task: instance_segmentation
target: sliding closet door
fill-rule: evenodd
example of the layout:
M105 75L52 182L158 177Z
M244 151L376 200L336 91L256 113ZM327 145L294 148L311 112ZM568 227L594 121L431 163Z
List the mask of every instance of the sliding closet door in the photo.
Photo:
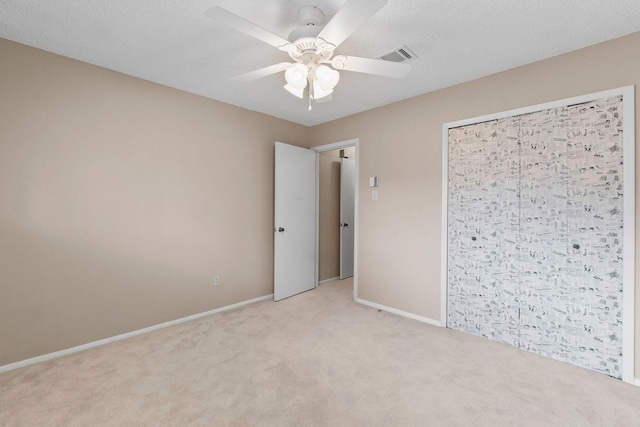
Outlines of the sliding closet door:
M561 124L566 133L568 166L568 209L567 232L570 240L567 255L565 282L557 289L558 309L564 316L563 336L565 336L569 362L621 378L622 333L623 249L623 190L622 123L620 98L616 97L570 107L567 120Z
M501 341L499 332L491 329L492 313L496 307L492 305L494 291L490 286L480 287L486 276L485 265L482 255L482 248L486 243L486 236L482 235L484 218L482 213L485 209L485 200L483 192L483 170L489 166L490 147L493 143L492 134L495 128L495 122L486 122L450 131L449 157L454 168L449 170L449 184L450 188L449 209L449 314L448 325L453 328ZM477 143L484 139L484 144Z
M447 326L519 347L532 352L618 377L622 377L623 210L623 156L622 101L620 96L569 106L558 107L521 115L448 129L448 297Z
M622 135L617 98L542 111L520 116L520 217L520 261L521 273L518 285L520 312L520 347L539 354L605 373L617 377L621 377L622 297Z
M517 283L517 290L520 312L520 347L554 359L565 360L567 356L564 297L559 298L559 292L566 287L568 233L567 216L567 186L569 170L567 162L567 141L566 130L562 123L567 119L566 107L520 115L520 203L519 207L520 223L519 273Z
M497 121L492 121L450 130L449 158L451 167L449 171L449 257L448 326L498 341L513 344L517 337L517 307L504 295L510 291L504 287L514 278L516 236L511 234L517 227L517 220L510 213L517 187L517 177L512 176L518 165L506 155L511 150L518 150L515 135L516 129L512 130L513 135L497 131ZM514 258L504 257L505 253L512 253Z
M492 266L490 276L494 283L495 291L494 295L496 311L493 315L494 323L492 327L499 330L502 337L501 342L515 346L519 346L520 307L516 285L520 276L520 223L519 210L520 188L520 170L518 137L520 128L520 119L516 117L499 119L496 123L496 151L493 157L494 167L485 172L487 202L492 213L493 221L489 224L487 232L492 238L492 248L485 256Z

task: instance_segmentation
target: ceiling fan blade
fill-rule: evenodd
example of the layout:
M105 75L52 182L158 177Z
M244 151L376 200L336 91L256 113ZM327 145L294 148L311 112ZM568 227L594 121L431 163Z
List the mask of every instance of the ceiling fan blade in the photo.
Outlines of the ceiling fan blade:
M234 28L244 33L284 51L288 51L293 47L289 41L273 33L222 8L218 7L212 7L204 12L205 16L217 22Z
M284 62L277 64L273 65L260 69L244 74L231 78L230 81L246 82L254 80L261 78L284 71L291 66L295 64L292 63Z
M387 3L387 0L348 0L338 11L318 35L319 38L334 46L334 49L352 34L366 21Z
M411 65L404 63L400 63L375 59L349 56L342 55L338 55L331 60L331 65L338 70L342 70L358 72L394 78L403 78L408 74L411 69Z

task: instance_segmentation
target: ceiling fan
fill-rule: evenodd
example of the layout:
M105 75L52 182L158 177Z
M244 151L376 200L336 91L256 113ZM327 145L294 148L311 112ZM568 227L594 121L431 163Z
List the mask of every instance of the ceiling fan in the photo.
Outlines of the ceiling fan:
M299 98L304 98L306 89L309 100L309 110L311 110L311 101L320 102L328 101L340 77L338 70L350 71L395 78L404 78L412 68L407 64L374 59L334 54L339 45L350 36L367 20L386 4L388 0L347 0L326 25L321 26L324 16L323 12L315 6L305 6L298 12L301 26L295 30L285 39L220 7L214 7L205 11L205 15L214 21L236 29L288 53L293 62L282 62L235 77L231 80L246 82L285 71L285 89Z

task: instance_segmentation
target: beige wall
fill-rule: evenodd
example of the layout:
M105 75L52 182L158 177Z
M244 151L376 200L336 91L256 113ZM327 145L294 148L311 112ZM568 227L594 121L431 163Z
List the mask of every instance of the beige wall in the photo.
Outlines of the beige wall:
M309 129L5 41L0 40L0 328L0 365L272 293L272 245L273 141L305 142L308 147L360 138L359 297L436 320L440 317L441 135L443 123L632 84L640 85L640 32L630 36L369 111ZM368 176L380 176L379 201L370 201ZM212 274L221 274L222 286L211 287ZM640 342L637 338L636 372L640 372ZM640 316L636 315L637 332L640 336Z
M360 138L359 297L368 300L436 320L440 319L442 124L449 122L633 84L640 86L640 32L612 41L445 89L314 127L310 131L309 145L314 146L354 138ZM636 372L640 372L640 289L636 294ZM367 176L380 176L379 200L374 202L370 199ZM636 130L640 110L636 107ZM636 104L640 92L637 87Z
M340 150L333 150L319 153L319 277L320 281L338 277L340 273L340 231L339 227L340 219Z
M305 139L308 128L182 92L0 39L0 366L197 313L273 293L273 174L274 140L295 144ZM214 273L221 276L221 286L212 287Z

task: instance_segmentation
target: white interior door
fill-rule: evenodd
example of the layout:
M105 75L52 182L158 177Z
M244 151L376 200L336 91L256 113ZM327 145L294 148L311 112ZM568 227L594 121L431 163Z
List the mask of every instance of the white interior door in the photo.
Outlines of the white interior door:
M274 252L274 300L277 301L314 288L316 283L316 155L314 151L282 143L276 141L275 150Z
M351 277L354 273L354 251L355 189L355 160L342 157L341 162L340 195L340 279Z

